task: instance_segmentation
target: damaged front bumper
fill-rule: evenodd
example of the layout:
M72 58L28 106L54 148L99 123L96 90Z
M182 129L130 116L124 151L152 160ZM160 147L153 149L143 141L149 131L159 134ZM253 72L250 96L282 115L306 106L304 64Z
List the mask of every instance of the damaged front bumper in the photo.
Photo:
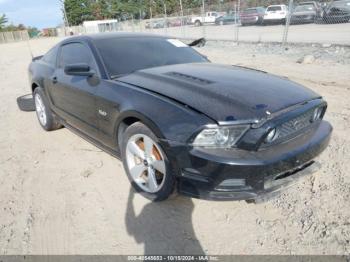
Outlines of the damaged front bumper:
M281 143L262 150L255 151L251 151L236 149L197 149L188 147L186 151L182 146L171 148L180 172L178 179L178 191L186 195L198 198L214 200L248 200L261 201L274 195L297 181L300 177L312 174L320 168L320 164L314 160L327 146L329 142L332 130L331 126L327 121L322 121L317 129L306 133L286 143Z

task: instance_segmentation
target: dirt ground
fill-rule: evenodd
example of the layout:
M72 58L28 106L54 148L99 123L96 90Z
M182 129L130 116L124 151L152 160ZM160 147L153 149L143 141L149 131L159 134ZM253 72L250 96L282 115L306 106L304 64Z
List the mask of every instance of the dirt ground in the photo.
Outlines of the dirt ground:
M132 192L120 161L103 152L66 129L45 133L39 125L34 112L20 112L16 104L16 98L29 92L27 71L30 55L26 42L0 45L0 127L0 254L215 254L350 254L350 143L350 68L349 49L333 47L291 47L287 50L272 46L210 43L199 50L214 62L249 66L287 77L308 87L323 95L329 104L326 119L332 123L334 131L330 145L320 158L323 165L321 171L311 177L305 178L297 185L289 189L276 199L260 204L248 204L244 202L214 202L187 198L180 196L161 203L152 203ZM30 41L34 55L40 55L60 39L54 38ZM309 64L295 63L304 54L313 54L316 60Z

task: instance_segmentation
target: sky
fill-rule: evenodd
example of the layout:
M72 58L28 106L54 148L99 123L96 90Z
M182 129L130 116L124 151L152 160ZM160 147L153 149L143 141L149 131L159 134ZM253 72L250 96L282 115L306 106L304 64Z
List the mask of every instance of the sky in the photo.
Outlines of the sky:
M63 22L61 7L61 2L58 0L0 0L0 15L5 14L8 19L9 19L9 23L12 23L16 25L21 23L28 26L36 27L40 29L44 28L55 27Z

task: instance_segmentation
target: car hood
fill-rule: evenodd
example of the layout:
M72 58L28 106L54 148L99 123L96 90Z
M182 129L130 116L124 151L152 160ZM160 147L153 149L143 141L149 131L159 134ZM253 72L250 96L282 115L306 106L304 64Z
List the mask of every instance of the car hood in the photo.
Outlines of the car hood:
M275 76L264 72L237 66L220 65L211 63L191 63L157 67L138 71L128 75L119 78L116 80L126 83L163 95L184 104L202 113L219 122L224 121L247 120L259 120L265 118L268 114L277 112L288 107L320 97L320 96L308 89L296 83L290 81L284 78Z

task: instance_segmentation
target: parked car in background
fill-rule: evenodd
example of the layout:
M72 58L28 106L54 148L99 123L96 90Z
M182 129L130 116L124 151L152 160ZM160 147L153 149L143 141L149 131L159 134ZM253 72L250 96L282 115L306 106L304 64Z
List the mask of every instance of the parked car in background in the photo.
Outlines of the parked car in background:
M312 1L304 1L306 2L301 2L297 4L297 6L310 5L312 5L314 8L316 12L316 19L319 19L321 16L323 10L322 5L320 2Z
M215 19L215 24L218 25L223 25L228 24L239 23L239 15L235 12L231 12L224 15L220 16Z
M154 29L163 28L165 27L165 23L163 18L162 20L158 20L150 21L146 22L145 28L147 29L154 28Z
M337 1L334 1L327 5L327 6L324 10L322 16L324 22L327 23L338 23L349 22L350 20L350 0L341 0Z
M203 16L196 16L191 18L191 23L195 25L196 26L201 26L202 24L209 23L215 23L216 18L220 16L221 15L217 12L215 11L211 11L209 12L205 12L207 13Z
M240 18L242 26L249 25L262 24L265 12L265 8L263 7L253 7L255 8L250 8L246 9L240 14Z
M285 23L288 11L287 6L285 5L271 5L267 7L267 8L264 15L263 22L264 24L273 23L279 23L283 24Z
M291 19L290 23L293 24L312 23L314 23L316 20L317 16L317 12L314 6L315 5L297 5L292 12Z
M181 26L181 18L174 18L176 19L171 19L169 20L167 25L169 26L167 27L176 27ZM183 26L185 23L185 21L183 21Z

